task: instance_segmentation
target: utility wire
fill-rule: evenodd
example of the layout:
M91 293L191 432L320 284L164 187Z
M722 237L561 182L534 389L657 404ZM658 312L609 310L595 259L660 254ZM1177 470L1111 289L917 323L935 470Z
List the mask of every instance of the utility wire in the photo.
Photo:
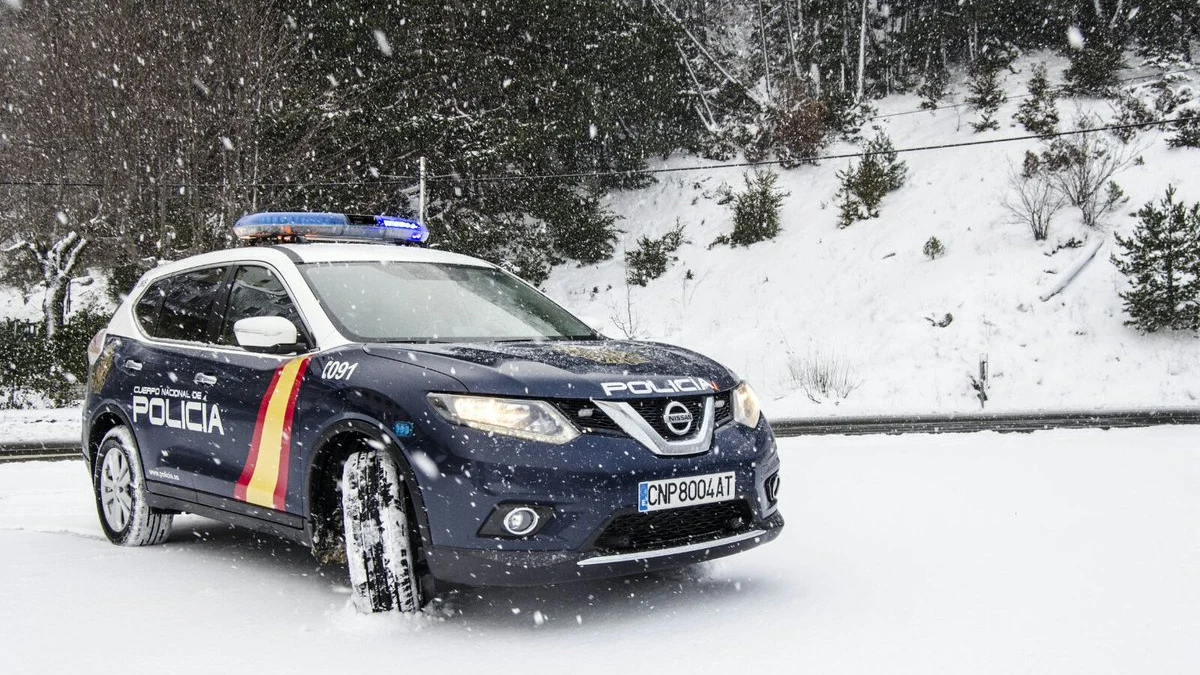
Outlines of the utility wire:
M633 170L618 170L574 173L464 177L454 173L427 176L428 181L447 181L460 183L505 182L536 180L557 180L575 178L628 177L652 174L676 173L731 168L745 168L780 165L785 162L799 164L831 160L860 158L890 153L903 154L926 151L990 145L1032 140L1039 140L1106 131L1154 127L1180 122L1184 118L1171 118L1137 123L1115 124L1043 134L1030 134L1018 136L899 148L890 151L854 152L807 156L786 160L768 160L756 162L740 162ZM371 186L406 184L418 179L414 176L382 175L379 181L362 181L224 184L220 183L176 184L155 184L160 187L175 189L191 189L203 187L241 188L256 187ZM104 189L129 186L100 183L74 182L0 181L0 186L37 187L83 187ZM154 187L154 184L139 184L139 188Z
M976 140L942 144L897 148L890 151L854 152L809 156L786 160L788 163L802 164L827 160L848 159L895 153L902 154L925 151L999 144L1029 140L1038 140L1105 131L1153 127L1179 122L1181 118L1176 118L1137 123L1109 125L1043 134L1031 134L1011 137ZM620 171L606 171L557 174L540 174L530 175L461 177L456 174L442 174L429 177L430 181L481 182L506 182L526 180L542 180L572 178L588 178L634 176L648 174L675 173L730 168L743 168L780 165L784 160L767 160L756 162L737 162L708 165Z
M147 183L123 184L69 181L22 181L0 180L0 187L64 187L97 188L101 189L134 187L140 189L148 188L181 189L219 188L239 189L258 188L307 187L383 186L410 183L417 180L418 176L388 175L379 180L367 181L282 182L232 183Z

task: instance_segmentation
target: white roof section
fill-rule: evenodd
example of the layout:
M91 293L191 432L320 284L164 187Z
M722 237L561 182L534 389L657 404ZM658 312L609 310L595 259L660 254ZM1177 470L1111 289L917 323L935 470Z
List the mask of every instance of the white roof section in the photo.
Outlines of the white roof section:
M297 257L305 263L357 262L361 261L418 262L464 265L489 268L495 266L487 262L473 257L439 250L410 246L373 243L308 243L271 246L247 246L206 253L163 264L146 273L148 278L154 278L194 268L245 261L254 261L280 266L287 266Z
M440 250L419 247L371 243L311 243L307 244L287 244L279 246L296 254L305 263L349 262L360 261L419 262L465 265L483 267L494 267L489 263L472 257Z

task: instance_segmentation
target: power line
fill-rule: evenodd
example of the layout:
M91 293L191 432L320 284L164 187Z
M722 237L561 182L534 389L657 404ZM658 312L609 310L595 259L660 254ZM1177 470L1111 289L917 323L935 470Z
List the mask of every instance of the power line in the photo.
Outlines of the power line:
M633 176L647 174L675 173L730 168L746 168L778 165L786 162L799 164L830 160L860 158L894 152L898 154L935 150L999 144L1029 140L1038 140L1098 132L1159 126L1178 122L1182 118L1175 118L1136 123L1109 125L1043 134L1030 134L1020 136L901 148L886 152L855 152L808 156L787 160L768 160L756 162L741 162L639 170L587 172L558 174L540 174L520 176L493 176L461 177L456 174L445 174L430 176L429 181L453 180L457 182L508 182L526 180L543 180L573 178L591 178Z
M449 181L461 183L480 182L509 182L535 180L558 180L575 178L630 177L639 175L675 173L731 168L746 168L781 165L785 162L799 164L831 160L861 158L894 152L898 154L999 144L1031 140L1039 140L1090 133L1161 126L1180 122L1182 117L1144 122L1108 125L1043 134L1029 134L1019 136L900 148L885 152L853 152L807 156L786 160L769 160L754 162L742 162L649 169L521 175L504 175L465 177L455 173L428 176L428 181ZM414 176L382 175L379 181L288 182L278 183L250 183L140 184L134 187L160 187L174 189L192 189L204 187L237 188L264 187L326 187L345 186L350 187L407 184L418 179ZM0 186L35 187L79 187L107 189L131 186L88 182L0 181Z
M111 189L109 188L160 188L174 190L213 188L242 189L261 188L275 188L384 186L406 184L417 180L417 176L389 175L380 180L366 181L277 182L233 183L208 182L204 183L143 183L125 184L71 181L22 181L0 180L0 187L46 187L50 188L61 187Z

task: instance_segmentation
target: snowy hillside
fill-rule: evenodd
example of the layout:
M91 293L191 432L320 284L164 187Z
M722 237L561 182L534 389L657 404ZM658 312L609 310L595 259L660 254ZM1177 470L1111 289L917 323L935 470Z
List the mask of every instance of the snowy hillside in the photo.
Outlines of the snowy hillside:
M745 169L731 168L662 174L650 189L612 194L608 205L624 218L618 250L635 248L639 235L659 236L680 220L691 243L678 250L679 262L645 287L626 287L622 256L591 267L558 267L545 285L550 294L617 337L632 314L637 337L683 344L721 360L755 384L775 416L968 411L981 408L970 381L984 353L991 364L988 410L1189 405L1200 399L1200 342L1190 334L1141 335L1126 325L1117 294L1125 282L1108 258L1117 250L1112 233L1128 234L1137 222L1129 214L1173 184L1185 203L1200 201L1200 150L1166 146L1167 133L1151 128L1132 141L1143 159L1115 177L1131 199L1099 229L1084 228L1077 209L1066 208L1057 216L1047 242L1035 242L1027 229L1011 223L1000 202L1008 188L1008 170L1039 145L1035 140L900 154L909 167L906 186L885 198L880 218L837 229L836 170L846 167L846 159L781 171L780 183L790 194L783 203L783 231L777 239L743 248L707 245L732 228L731 208L717 204L715 191L723 182L740 190ZM1001 130L975 134L969 126L974 113L968 106L886 117L873 121L890 136L897 149L1027 135L1012 122L1035 60L1023 59L1004 82L1010 98L1000 111ZM842 363L856 388L843 400L807 396L791 372L806 362ZM1046 302L1039 300L1089 248L1054 250L1072 237L1105 243L1094 260L1065 291ZM1058 100L1063 129L1080 108L1112 121L1115 113L1109 101ZM916 96L900 96L877 103L880 116L919 108ZM931 235L946 247L945 257L929 260L921 249ZM705 163L694 157L675 157L659 166L680 167ZM1058 83L1065 64L1049 57L1051 80ZM828 149L832 153L855 151L844 142ZM1155 72L1144 69L1125 72L1125 77ZM959 82L953 101L966 96Z

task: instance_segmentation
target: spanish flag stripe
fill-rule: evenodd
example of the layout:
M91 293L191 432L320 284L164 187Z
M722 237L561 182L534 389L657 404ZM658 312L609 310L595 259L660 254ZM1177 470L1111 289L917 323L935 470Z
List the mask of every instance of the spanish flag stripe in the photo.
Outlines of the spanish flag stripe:
M246 467L235 491L235 498L260 506L282 510L286 488L288 473L287 461L290 454L290 443L292 416L301 381L309 359L302 358L287 362L277 370L273 381L263 399Z
M282 367L276 370L270 383L261 401L249 454L241 475L235 487L234 498L240 501L246 501L246 489L256 468L263 424L270 400L277 385L282 371Z
M282 434L281 451L276 485L273 497L274 508L278 510L284 510L288 480L291 439L291 432L294 416L296 402L307 367L308 359L303 359L299 367L287 404Z

